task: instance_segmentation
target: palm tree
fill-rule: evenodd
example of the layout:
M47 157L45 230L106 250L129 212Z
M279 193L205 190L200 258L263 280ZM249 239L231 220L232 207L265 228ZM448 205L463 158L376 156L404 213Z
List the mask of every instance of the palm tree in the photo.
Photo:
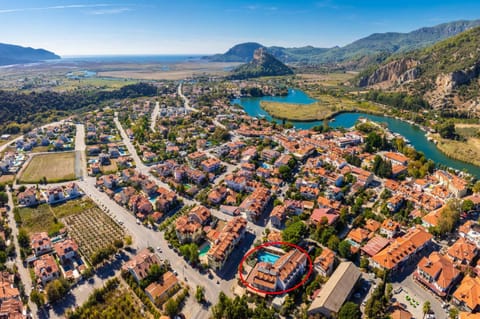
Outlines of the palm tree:
M425 301L423 305L423 313L424 315L430 312L431 308L431 306L430 301Z

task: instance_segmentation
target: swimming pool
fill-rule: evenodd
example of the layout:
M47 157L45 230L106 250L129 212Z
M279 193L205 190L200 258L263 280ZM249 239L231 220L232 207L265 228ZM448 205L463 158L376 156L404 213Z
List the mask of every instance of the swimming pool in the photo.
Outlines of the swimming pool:
M210 248L210 243L207 243L203 245L199 250L199 256L201 257L205 255L206 255Z
M272 264L276 262L280 257L281 256L265 251L260 251L257 256L258 256L258 261L261 262L266 262Z

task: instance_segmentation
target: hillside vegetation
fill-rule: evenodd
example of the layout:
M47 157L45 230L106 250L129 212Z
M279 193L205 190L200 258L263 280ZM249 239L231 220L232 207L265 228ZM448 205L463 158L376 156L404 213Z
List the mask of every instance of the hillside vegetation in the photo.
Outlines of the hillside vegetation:
M479 106L480 42L480 27L476 27L451 38L442 41L424 49L404 54L396 55L383 64L361 74L357 83L361 86L379 86L385 89L391 89L405 91L418 96L423 96L434 108L452 109L459 113L476 110Z

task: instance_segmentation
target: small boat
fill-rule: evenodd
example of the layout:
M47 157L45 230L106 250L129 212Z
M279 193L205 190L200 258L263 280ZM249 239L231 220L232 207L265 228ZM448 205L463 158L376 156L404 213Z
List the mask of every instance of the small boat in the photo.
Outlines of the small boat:
M265 115L260 114L258 113L257 115L258 117L263 119L264 117L265 119Z

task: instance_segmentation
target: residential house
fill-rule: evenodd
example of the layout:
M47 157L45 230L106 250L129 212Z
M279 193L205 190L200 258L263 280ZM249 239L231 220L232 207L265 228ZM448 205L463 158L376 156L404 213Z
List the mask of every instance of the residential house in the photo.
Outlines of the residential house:
M62 187L58 186L47 189L45 192L46 198L46 199L49 204L65 200L65 195Z
M72 239L66 239L66 240L59 242L55 243L53 247L55 252L60 260L61 263L63 264L68 261L73 259L77 256L78 252L78 246L74 240Z
M29 206L33 206L38 204L36 193L37 193L36 187L33 186L28 188L23 192L19 193L17 197L20 205Z
M197 242L201 239L203 231L202 230L202 225L194 219L190 219L189 216L181 216L175 220L175 229L176 235L180 243L193 242Z
M188 217L189 219L195 221L200 224L204 225L209 221L211 217L211 213L209 209L204 206L200 205L196 206L189 211Z
M352 230L348 233L347 237L354 245L359 246L363 244L366 240L368 240L370 232L368 230L361 228L356 228Z
M247 226L247 222L244 218L240 217L235 217L231 219L223 229L216 240L213 242L211 247L207 253L208 265L212 268L216 270L221 269L236 245L238 244L243 237Z
M470 312L480 312L480 277L472 277L468 275L463 278L460 284L455 291L452 296L452 303L461 309Z
M252 221L256 221L264 211L264 210L270 202L271 196L270 190L264 187L257 187L253 193L246 197L239 207L241 211L245 212L246 216L247 216L247 220Z
M451 289L460 277L460 272L451 260L437 252L433 252L427 257L423 257L418 264L414 277L418 280L417 281L427 287L442 298L448 295Z
M55 279L60 277L60 272L56 262L52 255L43 255L38 259L34 261L34 272L37 279L44 286L49 282Z
M18 289L19 288L14 287L15 279L15 275L11 274L10 273L6 271L2 271L1 273L0 271L0 303L2 303L8 300L15 299L19 299L20 297L20 293ZM0 317L1 319L1 314Z
M272 225L277 228L280 228L286 219L287 215L287 210L285 205L279 205L275 207L274 207L271 213L270 214L270 220Z
M45 232L41 232L39 233L35 233L31 235L30 240L30 244L34 254L38 257L39 256L48 253L53 250L52 249L52 243L47 233Z
M477 256L478 250L475 244L466 240L464 237L460 237L455 243L448 248L447 252L447 256L455 263L461 265L471 265L473 261Z
M80 190L77 184L72 182L67 185L66 184L65 191L66 195L71 199L75 198L81 195Z
M219 159L215 158L209 158L207 159L202 161L200 167L201 165L202 170L206 171L207 172L214 172L218 170L221 166L221 162Z
M400 231L400 224L397 222L390 219L385 219L382 224L380 228L380 234L386 235L387 238L392 238L396 236Z
M312 223L316 225L324 223L329 225L333 225L338 219L339 215L334 209L330 208L316 208L318 209L314 209L310 217L310 223Z
M148 248L144 248L122 266L122 270L125 271L130 272L133 277L138 283L147 277L151 266L156 265L160 265L161 262L157 254L151 252Z
M314 268L316 272L320 275L324 277L326 277L330 276L333 271L333 270L335 263L335 252L325 247L322 251L320 255L314 260Z
M396 238L391 244L372 257L372 262L375 267L381 267L386 269L393 270L403 266L411 257L414 254L420 251L429 244L433 236L422 227L418 225L416 227L409 229L407 233L404 236Z
M180 285L177 278L171 271L167 271L164 275L163 273L161 280L152 283L145 288L145 292L148 297L155 305L159 306L161 305L172 296L180 289Z

